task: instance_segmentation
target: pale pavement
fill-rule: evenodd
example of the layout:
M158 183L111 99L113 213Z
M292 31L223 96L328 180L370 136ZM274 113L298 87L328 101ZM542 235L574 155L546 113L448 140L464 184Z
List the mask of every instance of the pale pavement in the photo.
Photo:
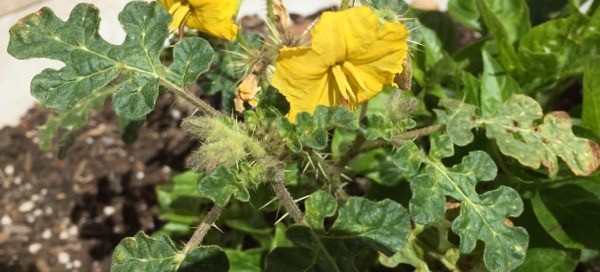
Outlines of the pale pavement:
M60 62L43 59L23 60L14 59L6 51L9 39L9 29L22 17L39 9L43 6L49 6L61 19L66 20L73 7L80 2L94 3L100 10L100 15L102 19L100 27L100 33L107 41L117 44L122 42L125 35L117 19L118 14L128 0L43 0L16 11L6 14L0 10L0 24L0 128L9 125L16 125L20 117L35 104L35 99L29 95L29 86L31 79L45 68L59 68L64 65ZM309 15L319 10L337 4L340 0L283 0L290 12L302 15ZM265 5L265 0L244 0L241 7L240 16L252 14L264 15ZM445 8L444 4L448 0L412 0L416 2L438 2L437 7ZM424 6L435 7L430 5L426 4ZM0 0L1 1L13 1L11 0Z

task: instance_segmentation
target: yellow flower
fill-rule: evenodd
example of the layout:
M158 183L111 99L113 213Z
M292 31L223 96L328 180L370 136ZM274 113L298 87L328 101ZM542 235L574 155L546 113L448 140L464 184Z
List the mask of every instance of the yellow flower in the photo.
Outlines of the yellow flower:
M272 83L286 98L290 104L288 118L295 122L296 113L303 112L313 113L318 105L342 105L352 110L376 95L388 84L394 84L395 75L402 72L402 65L407 56L408 50L407 42L408 30L402 23L387 23L380 25L374 12L369 7L359 7L337 12L324 12L312 31L312 43L310 47L281 48L276 64L276 69Z
M235 23L233 18L237 12L239 7L239 0L158 0L161 4L165 6L173 16L173 20L169 27L172 31L179 28L183 23L191 28L200 30L216 37L228 40L234 40L238 31L238 27Z

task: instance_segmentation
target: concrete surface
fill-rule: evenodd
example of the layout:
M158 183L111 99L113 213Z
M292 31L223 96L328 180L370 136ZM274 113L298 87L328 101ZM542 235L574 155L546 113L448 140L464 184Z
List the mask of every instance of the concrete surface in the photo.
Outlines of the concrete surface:
M100 33L108 42L118 44L123 41L125 35L116 17L128 0L43 0L18 10L0 16L0 128L9 125L16 125L19 119L36 101L29 95L29 86L31 79L45 68L59 68L64 65L60 62L43 59L23 60L14 59L6 51L9 39L9 29L21 18L45 6L52 8L59 17L66 21L72 8L79 2L87 2L92 3L100 9L101 22ZM308 16L318 10L337 4L340 0L283 0L290 12ZM266 4L264 0L243 0L239 17L251 14L258 14L264 16ZM416 3L436 1L438 8L443 8L448 0L411 0Z

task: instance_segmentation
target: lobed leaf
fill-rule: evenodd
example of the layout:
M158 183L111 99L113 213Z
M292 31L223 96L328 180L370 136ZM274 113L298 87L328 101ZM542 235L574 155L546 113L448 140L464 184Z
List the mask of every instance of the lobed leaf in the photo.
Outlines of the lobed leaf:
M129 119L141 119L153 109L159 92L159 84L164 84L172 88L183 90L185 84L193 82L198 75L208 69L213 56L213 51L208 42L200 38L186 38L176 45L174 51L174 63L168 68L161 63L160 54L168 34L167 24L172 20L167 11L157 2L145 3L138 0L127 4L119 15L119 19L126 33L125 42L120 45L113 45L105 41L98 33L99 22L98 9L90 4L79 4L73 9L67 22L58 19L50 8L45 8L20 20L10 31L11 36L8 49L9 53L18 59L41 58L48 58L61 61L66 65L58 70L48 68L33 78L31 85L31 92L44 106L61 111L74 111L79 102L88 100L96 92L116 80L118 85L112 94L114 109L119 116Z
M297 113L295 124L288 121L287 119L281 118L277 121L277 130L279 134L283 139L288 148L295 152L300 152L304 146L317 150L321 150L327 147L328 141L328 131L337 128L353 131L359 128L358 122L353 113L342 107L337 106L333 107L318 106L313 115L306 112Z
M244 183L239 180L235 173L234 173L228 168L221 166L216 171L205 177L201 180L198 186L198 190L202 196L212 200L217 205L221 207L226 206L232 196L240 201L247 202L250 198L249 192Z
M156 239L148 236L142 232L138 232L134 237L129 237L122 240L116 248L112 257L111 271L119 272L120 271L128 272L135 271L197 271L197 270L217 272L224 271L228 271L229 265L226 254L217 246L201 246L193 250L186 255L178 251L173 242L166 235Z
M473 151L463 158L462 162L450 168L446 167L441 161L443 157L448 157L454 154L450 137L444 134L433 138L429 157L422 154L414 143L406 143L409 147L399 149L394 160L401 169L409 169L412 173L418 165L417 159L423 165L416 174L408 178L413 195L409 204L411 216L416 223L427 224L438 221L444 218L446 210L446 197L448 196L460 203L460 214L453 222L452 229L460 238L460 252L469 253L473 251L478 240L483 241L485 245L484 254L484 260L488 269L492 271L507 271L513 269L523 262L528 243L528 236L524 228L516 227L510 227L504 224L505 218L518 216L523 211L523 204L518 193L511 188L503 186L495 190L480 194L476 190L477 184L482 181L489 181L495 178L497 169L491 157L482 151ZM412 162L406 163L404 159L408 156Z
M265 271L357 271L353 263L354 256L366 248L372 248L390 256L401 249L410 235L410 224L405 210L401 205L390 200L374 202L358 197L351 197L347 203L340 208L338 217L329 231L324 230L323 218L333 214L331 207L326 208L326 212L322 212L323 207L318 205L335 205L335 198L327 193L319 191L311 195L307 200L306 212L308 221L312 228L302 225L292 225L285 234L294 243L294 247L280 247L272 251L267 258ZM320 218L322 222L317 222Z
M543 116L541 107L534 99L523 95L514 95L509 101L497 108L495 112L486 117L477 116L473 108L457 101L445 101L440 104L450 110L450 114L446 113L437 113L444 117L440 120L445 123L450 138L458 145L469 144L465 139L473 140L471 129L475 127L485 127L487 138L494 139L500 150L503 154L517 159L523 165L536 169L543 166L548 170L550 177L555 177L559 169L558 158L562 159L575 174L583 176L589 175L600 166L600 158L597 144L589 140L575 136L571 129L572 122L566 113L556 112ZM542 123L538 124L540 118L544 117Z
M377 113L365 116L360 123L360 128L366 140L372 141L380 138L390 142L393 136L393 132L394 124L387 118L382 114Z
M451 271L459 271L457 263L460 257L460 253L456 246L448 240L449 229L451 228L451 222L446 220L442 220L425 226L423 225L416 225L412 232L408 241L405 245L402 250L390 257L380 254L379 259L383 266L393 268L402 263L410 264L415 267L415 271L422 272L426 272L431 271L427 263L432 263L436 259L440 261Z
M51 147L53 138L61 128L66 128L65 134L63 136L61 142L70 137L73 137L73 134L80 129L86 124L88 117L88 112L94 109L101 108L107 97L115 90L110 88L102 88L86 98L78 102L70 111L58 113L57 115L48 118L45 124L40 128L39 137L39 144L42 150L49 151ZM68 146L59 146L60 150Z

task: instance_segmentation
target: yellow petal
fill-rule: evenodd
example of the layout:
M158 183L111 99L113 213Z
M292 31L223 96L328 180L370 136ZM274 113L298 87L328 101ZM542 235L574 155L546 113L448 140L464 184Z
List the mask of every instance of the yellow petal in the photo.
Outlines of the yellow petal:
M317 87L321 84L321 80L326 76L329 66L323 63L323 59L315 52L309 48L305 47L290 48L284 47L280 51L276 65L276 69L272 81L272 85L280 91L285 97L294 97L298 99L314 95Z
M228 40L234 40L237 34L238 27L235 23L234 18L237 13L239 6L239 0L191 0L187 2L193 7L192 14L187 21L187 25L192 28L205 32L216 37Z
M302 97L290 96L286 96L286 98L290 104L290 110L287 115L287 117L291 122L296 123L296 114L303 112L308 112L312 114L316 109L317 106L322 105L329 106L340 105L341 101L341 95L334 78L326 74L323 78L319 79L318 83L312 92L313 94L309 96Z
M169 27L170 31L173 31L179 28L188 15L189 15L190 9L187 5L182 5L179 3L174 4L169 10L169 12L173 15L173 19L170 24Z
M359 7L336 13L325 13L312 31L312 47L284 48L280 50L272 83L286 98L290 104L289 120L295 121L296 114L303 111L313 113L318 105L332 106L342 104L352 110L374 96L382 90L385 85L393 83L394 76L402 71L402 64L407 56L408 50L406 42L408 31L402 23L390 23L380 26L374 13L369 7Z
M361 104L376 95L385 85L393 83L395 75L401 73L403 69L402 65L408 54L408 48L406 40L408 35L408 30L402 23L386 23L377 30L377 37L365 53L361 54L352 54L348 56L348 61L356 68L353 72L355 78L360 78L367 89L357 92L357 99Z
M312 43L311 47L323 57L327 63L332 64L345 60L348 54L361 54L365 52L375 37L375 31L378 26L378 19L372 10L367 7L359 7L337 12L324 12L312 31Z

